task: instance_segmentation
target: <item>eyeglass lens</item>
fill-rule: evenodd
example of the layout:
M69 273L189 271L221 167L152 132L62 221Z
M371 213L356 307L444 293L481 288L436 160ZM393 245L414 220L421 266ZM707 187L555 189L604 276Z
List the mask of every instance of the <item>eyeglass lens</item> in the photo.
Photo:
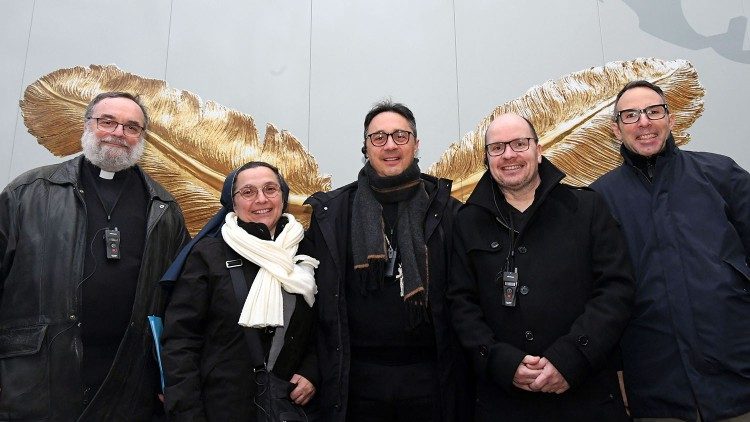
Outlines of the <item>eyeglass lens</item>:
M640 120L641 114L644 114L650 120L658 120L663 118L666 116L667 110L666 105L662 104L658 104L647 107L643 109L629 109L620 111L619 114L621 122L627 124L634 123Z
M505 152L506 146L510 146L511 150L515 152L521 152L526 151L529 147L530 138L520 138L505 142L496 142L488 144L487 147L488 153L492 156L496 156L501 155Z
M255 198L258 194L258 189L252 186L246 186L237 191L243 198L250 200ZM273 184L269 184L262 187L261 189L265 197L270 198L277 196L280 190L279 186Z
M387 142L389 135L393 140L395 144L401 145L406 144L409 140L412 132L406 131L398 130L391 133L379 132L373 133L368 136L371 142L374 146L379 147L384 146Z
M123 126L123 133L128 136L136 136L140 135L142 131L141 127L134 124L129 123L123 124L111 119L105 118L93 118L96 120L98 129L112 133L115 132L118 126Z

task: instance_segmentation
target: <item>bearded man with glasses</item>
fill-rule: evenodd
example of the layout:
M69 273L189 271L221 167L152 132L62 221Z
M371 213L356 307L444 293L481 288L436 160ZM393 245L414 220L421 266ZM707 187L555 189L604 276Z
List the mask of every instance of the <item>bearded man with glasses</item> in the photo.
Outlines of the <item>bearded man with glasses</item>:
M474 365L476 377L475 421L500 421L626 421L627 417L619 389L617 374L616 346L630 315L634 283L623 237L601 197L588 189L575 188L561 183L565 175L542 155L537 133L530 121L516 114L502 114L492 121L485 134L485 162L488 168L457 215L451 277L448 292L454 326Z
M604 197L623 230L636 272L635 312L622 338L623 374L631 414L636 420L733 421L750 421L750 291L750 174L728 157L705 152L683 151L676 147L671 131L674 121L661 87L642 80L627 83L616 97L612 126L615 137L622 142L620 150L625 162L592 184Z
M444 293L448 274L454 212L460 203L450 196L451 181L421 174L416 157L419 144L414 114L402 104L385 101L375 105L365 117L362 151L367 160L356 181L333 191L316 193L306 201L314 208L307 237L321 263L317 270L319 323L318 354L321 379L319 398L324 421L447 421L470 420L468 372L455 333L451 330Z
M159 279L188 238L181 210L173 197L139 168L137 163L143 153L148 116L138 97L122 92L106 92L95 97L86 108L81 140L83 154L62 163L30 170L12 181L0 194L0 420L92 421L117 420L147 421L163 410L158 398L159 374L146 316L159 312L165 298L158 286Z

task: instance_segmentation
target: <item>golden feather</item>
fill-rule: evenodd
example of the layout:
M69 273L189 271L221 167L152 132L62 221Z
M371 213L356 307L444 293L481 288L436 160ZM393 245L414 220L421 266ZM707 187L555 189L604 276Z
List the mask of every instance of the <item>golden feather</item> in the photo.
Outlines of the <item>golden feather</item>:
M140 164L145 171L173 194L183 209L189 231L194 235L219 208L219 195L226 174L246 162L254 160L266 161L278 167L289 183L291 190L289 210L307 224L310 212L301 203L313 192L331 189L330 176L320 176L318 164L294 136L284 130L280 132L270 124L266 127L265 140L261 143L252 117L226 108L212 101L202 102L196 94L171 88L163 81L141 77L121 70L114 66L91 66L57 70L42 77L27 87L20 105L28 131L36 137L39 143L58 156L67 156L81 151L80 141L85 107L94 96L103 91L124 91L139 94L147 109L151 121L146 134L146 149Z
M477 128L449 147L440 160L429 168L428 172L436 176L454 180L453 196L465 201L484 172L484 133L494 117L507 112L513 112L528 118L537 130L544 155L568 175L564 182L579 186L586 186L622 162L618 144L611 130L611 118L614 100L620 89L629 81L643 79L653 82L664 90L671 113L675 115L674 136L678 146L688 142L690 136L684 131L693 124L703 111L703 89L698 80L697 73L691 64L684 60L665 61L657 59L637 59L632 61L614 62L574 73L529 89L524 95L497 107L478 124Z
M126 91L140 94L149 111L151 122L147 135L147 147L141 165L148 173L172 192L185 212L189 230L194 234L218 208L218 196L226 173L251 159L267 161L281 168L291 187L290 210L307 225L310 209L302 204L305 198L316 191L330 189L330 177L320 176L317 163L292 134L267 124L264 142L260 142L252 117L226 108L211 101L203 102L195 94L170 88L162 81L140 77L123 71L114 66L92 66L53 71L27 87L21 105L26 126L42 145L60 157L80 152L80 135L83 129L83 111L92 97L103 91ZM545 155L567 174L566 182L585 186L622 161L610 127L610 117L615 94L630 80L647 79L663 87L676 120L673 132L678 145L688 142L690 137L685 131L701 115L703 91L694 68L684 60L637 59L632 61L608 63L604 66L587 69L529 89L523 96L495 108L474 130L452 145L427 172L454 180L453 195L462 200L466 199L485 170L483 165L484 147L483 134L494 116L513 111L527 117L535 124Z

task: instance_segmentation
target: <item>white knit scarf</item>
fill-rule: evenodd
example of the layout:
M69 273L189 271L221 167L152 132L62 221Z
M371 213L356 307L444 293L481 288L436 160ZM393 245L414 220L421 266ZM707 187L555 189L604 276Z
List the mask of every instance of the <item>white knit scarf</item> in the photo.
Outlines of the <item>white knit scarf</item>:
M240 326L251 327L283 326L283 298L281 289L293 294L301 294L309 305L313 306L317 290L314 277L314 270L319 265L319 261L307 255L295 255L304 234L303 226L290 214L282 214L288 218L288 222L274 240L263 240L248 233L237 224L237 215L233 212L228 212L221 230L224 241L241 256L259 266L259 270L250 289L238 322Z

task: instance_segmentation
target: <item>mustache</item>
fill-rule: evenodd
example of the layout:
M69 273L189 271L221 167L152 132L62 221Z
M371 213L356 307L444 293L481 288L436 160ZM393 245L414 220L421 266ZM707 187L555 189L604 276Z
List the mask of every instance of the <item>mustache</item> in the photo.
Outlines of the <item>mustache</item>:
M100 137L100 142L103 142L120 146L128 147L128 145L126 141L113 136L106 136L101 138Z

